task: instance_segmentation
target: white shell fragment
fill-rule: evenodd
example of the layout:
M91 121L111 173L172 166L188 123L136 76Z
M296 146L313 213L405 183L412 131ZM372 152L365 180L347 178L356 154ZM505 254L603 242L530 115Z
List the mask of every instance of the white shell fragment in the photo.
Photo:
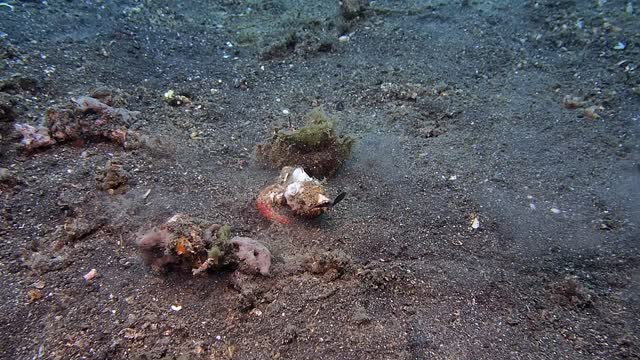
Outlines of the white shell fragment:
M480 223L479 218L477 215L474 215L471 222L471 225L470 225L472 229L476 230L480 227Z
M82 277L87 281L90 281L95 278L98 274L97 270L94 268L93 268L86 274Z
M173 304L175 305L171 305L171 310L176 311L176 312L181 310L182 308L182 306L178 304Z

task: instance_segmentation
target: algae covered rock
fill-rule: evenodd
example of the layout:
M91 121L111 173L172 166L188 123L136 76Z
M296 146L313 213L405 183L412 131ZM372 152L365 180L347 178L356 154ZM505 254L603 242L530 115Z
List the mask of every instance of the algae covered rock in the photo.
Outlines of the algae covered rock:
M235 237L230 239L232 229L226 225L213 224L201 219L193 218L184 214L177 214L160 226L147 233L140 238L136 242L143 260L145 264L158 271L174 268L189 270L195 275L199 274L208 270L220 270L226 268L238 268L243 271L255 272L264 275L268 275L271 262L271 255L268 249L262 244L252 239Z
M317 107L306 115L306 126L293 130L278 130L269 144L257 145L257 155L276 167L281 168L285 166L300 166L310 175L316 177L331 177L350 156L353 140L350 136L337 136L334 122L328 117L321 107Z

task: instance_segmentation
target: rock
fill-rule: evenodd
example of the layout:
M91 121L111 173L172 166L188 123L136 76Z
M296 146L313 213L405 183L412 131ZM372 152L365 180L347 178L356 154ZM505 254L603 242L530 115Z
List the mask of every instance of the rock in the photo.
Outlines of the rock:
M34 93L37 91L37 80L34 78L22 75L23 74L15 74L10 77L0 80L0 92L13 93L27 92Z
M340 12L342 17L346 20L353 20L359 17L363 16L368 6L368 1L364 0L340 0Z
M96 179L98 182L98 187L103 190L108 191L113 191L120 188L124 185L126 185L129 179L129 175L120 159L114 158L115 159L108 160L104 167L98 168Z
M256 272L262 275L269 275L269 272L271 264L271 253L264 245L257 241L247 237L233 237L230 241L236 248L236 254L241 264L241 268L251 272Z
M30 259L29 257L25 262L27 266L29 266L33 270L41 274L49 272L56 271L63 269L69 265L69 261L65 256L61 255L50 255L39 252L31 253Z
M28 124L14 124L14 128L22 134L23 138L21 141L27 151L33 151L37 149L47 147L52 145L56 142L49 134L49 129L45 127L41 126L36 127Z
M331 177L350 156L353 140L350 136L341 136L337 135L334 123L319 106L306 115L306 126L295 130L280 130L276 132L270 143L258 145L256 153L259 158L278 168L286 166L300 166L310 175L316 177Z
M259 242L249 238L237 237L230 239L230 227L215 224L183 214L176 214L159 227L152 230L141 237L136 241L143 261L157 271L165 271L171 267L189 270L195 275L208 271L226 268L239 268L246 271L255 272L264 275L268 275L271 262L271 256L269 250Z

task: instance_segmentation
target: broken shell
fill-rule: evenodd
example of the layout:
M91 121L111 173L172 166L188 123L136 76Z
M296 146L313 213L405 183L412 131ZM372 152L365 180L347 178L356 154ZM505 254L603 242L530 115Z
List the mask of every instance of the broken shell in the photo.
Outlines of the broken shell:
M95 278L98 274L97 270L94 268L93 268L86 274L82 277L87 281L90 281Z
M480 227L480 223L479 218L478 216L474 214L472 218L471 225L470 225L472 229L476 230Z

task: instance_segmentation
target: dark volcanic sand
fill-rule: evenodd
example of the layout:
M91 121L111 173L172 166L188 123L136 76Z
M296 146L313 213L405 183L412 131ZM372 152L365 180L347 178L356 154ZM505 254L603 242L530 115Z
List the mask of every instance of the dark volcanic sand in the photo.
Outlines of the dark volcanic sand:
M601 359L640 358L640 280L638 251L640 211L640 125L640 4L636 1L489 1L375 1L360 18L347 25L338 12L338 2L309 0L130 1L9 1L15 9L0 5L0 30L7 34L0 49L0 104L9 115L0 118L0 167L5 168L0 185L0 358L7 359ZM353 156L328 184L332 196L346 190L347 198L319 220L282 226L263 220L253 206L258 191L277 176L278 170L262 168L254 159L254 145L266 141L275 127L302 125L302 116L319 103L335 118L340 130L357 138ZM234 232L266 242L274 254L271 278L229 272L194 277L188 273L155 274L143 265L136 249L135 238L178 212L233 226ZM12 123L38 124L49 107L66 105L70 98L89 94L96 88L109 88L127 109L142 112L132 128L157 140L150 146L129 150L108 142L92 141L58 144L28 155ZM98 188L95 176L110 158L117 157L131 176L125 188L112 194ZM337 266L323 274L303 266L312 254L340 257ZM162 97L169 88L192 97L192 105L172 107ZM562 106L567 94L585 102L578 110ZM100 275L88 283L82 277L93 267ZM348 42L337 42L345 30L351 35ZM597 119L584 109L596 106Z

